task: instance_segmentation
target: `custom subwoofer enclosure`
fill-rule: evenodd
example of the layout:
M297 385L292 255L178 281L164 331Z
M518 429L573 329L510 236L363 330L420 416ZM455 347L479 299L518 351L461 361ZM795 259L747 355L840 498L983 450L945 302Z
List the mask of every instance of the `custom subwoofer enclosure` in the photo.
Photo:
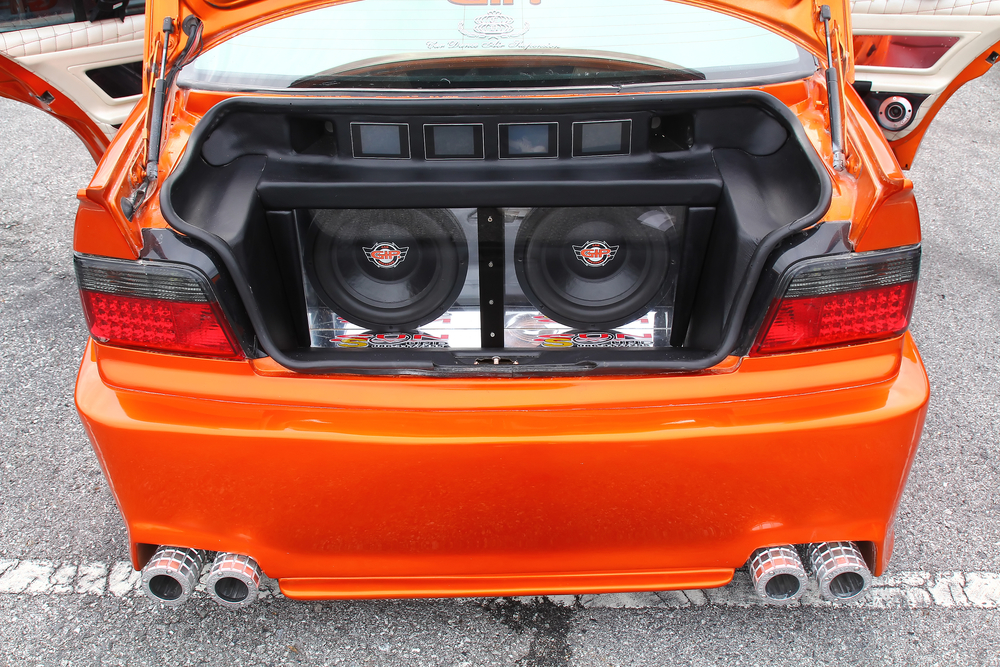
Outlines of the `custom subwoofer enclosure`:
M680 206L469 209L417 209L315 210L298 212L304 280L311 345L322 348L423 348L478 349L601 347L663 347L668 345L686 210ZM482 225L496 242L491 244L480 231ZM495 315L498 321L494 331L489 320Z

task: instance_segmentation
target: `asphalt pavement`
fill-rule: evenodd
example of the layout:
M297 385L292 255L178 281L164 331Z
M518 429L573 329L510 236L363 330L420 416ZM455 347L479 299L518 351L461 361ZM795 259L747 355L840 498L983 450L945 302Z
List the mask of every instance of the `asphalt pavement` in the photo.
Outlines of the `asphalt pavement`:
M271 593L247 611L231 612L202 597L177 610L165 609L136 594L134 578L120 562L128 557L125 530L72 405L73 382L86 335L72 271L71 243L76 191L86 184L95 166L79 141L58 122L21 104L0 101L0 665L523 665L1000 665L1000 398L1000 272L996 261L1000 252L1000 69L959 90L934 122L909 175L915 184L924 230L922 275L912 329L931 377L932 394L925 432L899 512L895 553L888 572L868 600L858 605L828 605L809 597L803 605L785 608L757 604L742 578L726 591L577 598L296 602Z

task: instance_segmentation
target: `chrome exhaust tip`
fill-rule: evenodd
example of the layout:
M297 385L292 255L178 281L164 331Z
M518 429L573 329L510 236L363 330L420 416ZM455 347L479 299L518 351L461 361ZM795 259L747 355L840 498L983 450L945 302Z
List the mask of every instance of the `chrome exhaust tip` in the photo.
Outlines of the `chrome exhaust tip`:
M254 559L247 555L219 552L213 562L206 580L206 586L209 593L218 603L225 607L235 609L247 607L255 601L258 596L262 572Z
M170 606L177 606L186 602L198 584L203 564L203 554L198 550L180 547L161 546L142 570L141 583L143 592L154 601Z
M872 576L861 553L853 542L841 541L810 544L808 550L808 559L816 576L823 598L833 601L852 601L862 596L870 586Z
M785 604L797 600L804 593L807 582L806 571L795 547L790 544L759 549L752 555L750 562L750 573L755 591L761 597L771 602Z

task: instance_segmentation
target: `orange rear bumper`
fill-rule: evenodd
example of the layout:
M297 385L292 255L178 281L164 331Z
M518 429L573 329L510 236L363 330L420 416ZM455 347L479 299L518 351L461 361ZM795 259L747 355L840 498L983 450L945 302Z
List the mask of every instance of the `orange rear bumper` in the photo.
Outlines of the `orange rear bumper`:
M617 378L475 379L296 376L268 363L185 359L89 344L77 383L77 407L129 528L135 567L142 566L148 545L165 544L250 554L291 598L499 595L693 588L725 585L756 547L843 539L872 543L872 568L880 574L891 553L893 521L920 436L929 393L926 373L909 334L896 340L826 351L737 360L719 372L699 375Z

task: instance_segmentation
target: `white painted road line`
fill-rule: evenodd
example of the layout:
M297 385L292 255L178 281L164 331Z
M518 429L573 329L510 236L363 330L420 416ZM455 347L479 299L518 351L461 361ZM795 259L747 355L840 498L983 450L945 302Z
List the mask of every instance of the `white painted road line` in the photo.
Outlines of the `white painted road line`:
M1000 609L1000 572L902 572L876 578L868 595L850 606L869 608L921 608L942 607ZM69 563L40 560L0 560L0 595L81 595L126 597L140 594L140 573L133 570L130 563L122 561L110 564L98 562ZM748 575L738 571L731 585L717 589L659 592L548 596L549 601L564 606L581 606L585 608L677 608L708 605L745 607L771 605L754 594ZM810 585L797 606L833 606L819 597L817 585L810 579ZM281 597L275 580L266 579L262 583L261 597ZM518 598L527 602L535 598Z
M868 594L859 601L844 605L866 608L913 608L950 607L992 609L1000 608L1000 574L989 572L902 572L873 579L873 584ZM633 593L580 596L583 607L677 607L709 605L746 607L753 606L778 606L761 599L754 593L748 574L738 571L732 583L725 587L714 589L652 593ZM811 579L802 599L790 606L838 606L821 598L815 581Z

